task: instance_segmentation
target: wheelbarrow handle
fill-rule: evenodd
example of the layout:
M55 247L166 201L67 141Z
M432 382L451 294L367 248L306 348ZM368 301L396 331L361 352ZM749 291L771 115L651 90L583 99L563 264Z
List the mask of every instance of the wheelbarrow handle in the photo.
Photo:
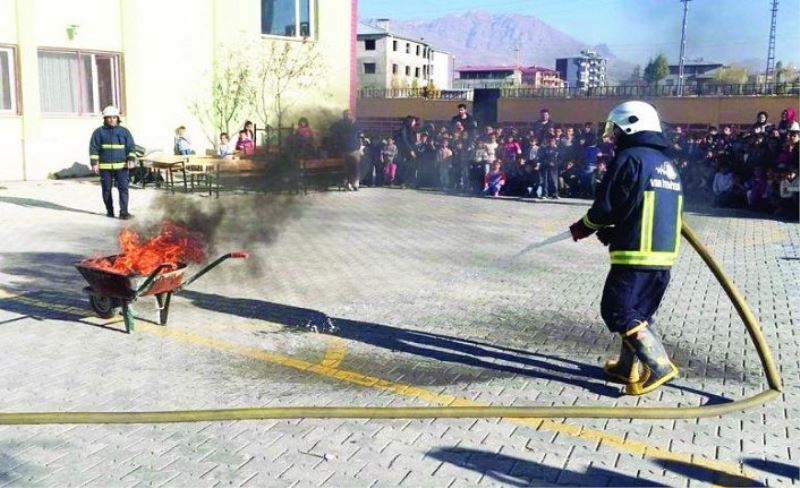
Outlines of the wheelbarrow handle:
M246 259L250 256L246 251L235 251L223 255L199 271L193 276L184 282L176 291L180 291L188 286L208 272L223 262L230 258Z
M167 264L161 264L156 268L140 286L136 291L134 299L138 298L142 294L149 290L157 276L165 269L171 268L171 265Z

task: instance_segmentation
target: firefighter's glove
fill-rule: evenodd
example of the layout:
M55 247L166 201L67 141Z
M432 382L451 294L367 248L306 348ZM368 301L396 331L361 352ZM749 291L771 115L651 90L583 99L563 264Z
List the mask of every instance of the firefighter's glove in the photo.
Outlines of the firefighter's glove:
M614 230L612 227L606 227L597 231L597 238L604 246L608 246L613 238Z
M587 237L591 236L595 231L586 226L581 220L580 220L571 225L569 229L573 239L576 242Z

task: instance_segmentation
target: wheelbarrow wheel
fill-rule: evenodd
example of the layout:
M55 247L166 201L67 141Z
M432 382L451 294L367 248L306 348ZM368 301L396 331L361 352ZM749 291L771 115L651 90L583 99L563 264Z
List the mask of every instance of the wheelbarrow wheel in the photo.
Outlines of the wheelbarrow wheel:
M99 317L106 319L114 317L117 313L119 305L115 299L104 295L91 294L89 298L90 304L92 308Z

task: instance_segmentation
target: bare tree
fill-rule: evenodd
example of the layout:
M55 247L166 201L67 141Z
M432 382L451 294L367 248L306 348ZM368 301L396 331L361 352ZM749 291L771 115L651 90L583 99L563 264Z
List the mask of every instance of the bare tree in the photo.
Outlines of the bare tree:
M243 52L239 51L220 48L218 57L216 57L211 71L211 82L210 91L189 104L189 109L201 124L208 140L216 147L218 134L222 132L230 132L231 122L241 114L248 111L252 106L255 91L252 81L252 70L248 59Z
M264 127L278 127L278 144L281 145L280 131L291 107L293 101L303 98L294 96L296 93L313 85L321 73L321 56L315 44L310 42L297 43L279 42L271 42L266 44L255 71L256 87L256 111Z

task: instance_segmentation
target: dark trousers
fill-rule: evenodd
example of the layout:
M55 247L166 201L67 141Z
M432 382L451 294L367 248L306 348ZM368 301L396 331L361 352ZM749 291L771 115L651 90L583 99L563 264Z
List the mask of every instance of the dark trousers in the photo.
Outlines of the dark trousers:
M402 183L403 184L409 187L416 188L419 183L419 174L420 170L419 165L419 160L414 158L407 158L404 162L403 166L403 170Z
M551 167L543 164L540 172L540 176L542 187L542 196L558 196L558 180L559 176L557 167Z
M119 194L119 205L121 213L128 213L129 183L129 170L127 168L118 170L99 170L102 192L103 201L105 205L107 213L114 214L114 209L112 195L112 184L115 180Z
M607 277L601 303L601 315L606 325L611 332L623 334L634 327L640 322L652 323L652 318L660 304L670 280L670 270L644 270L627 266L613 265Z

